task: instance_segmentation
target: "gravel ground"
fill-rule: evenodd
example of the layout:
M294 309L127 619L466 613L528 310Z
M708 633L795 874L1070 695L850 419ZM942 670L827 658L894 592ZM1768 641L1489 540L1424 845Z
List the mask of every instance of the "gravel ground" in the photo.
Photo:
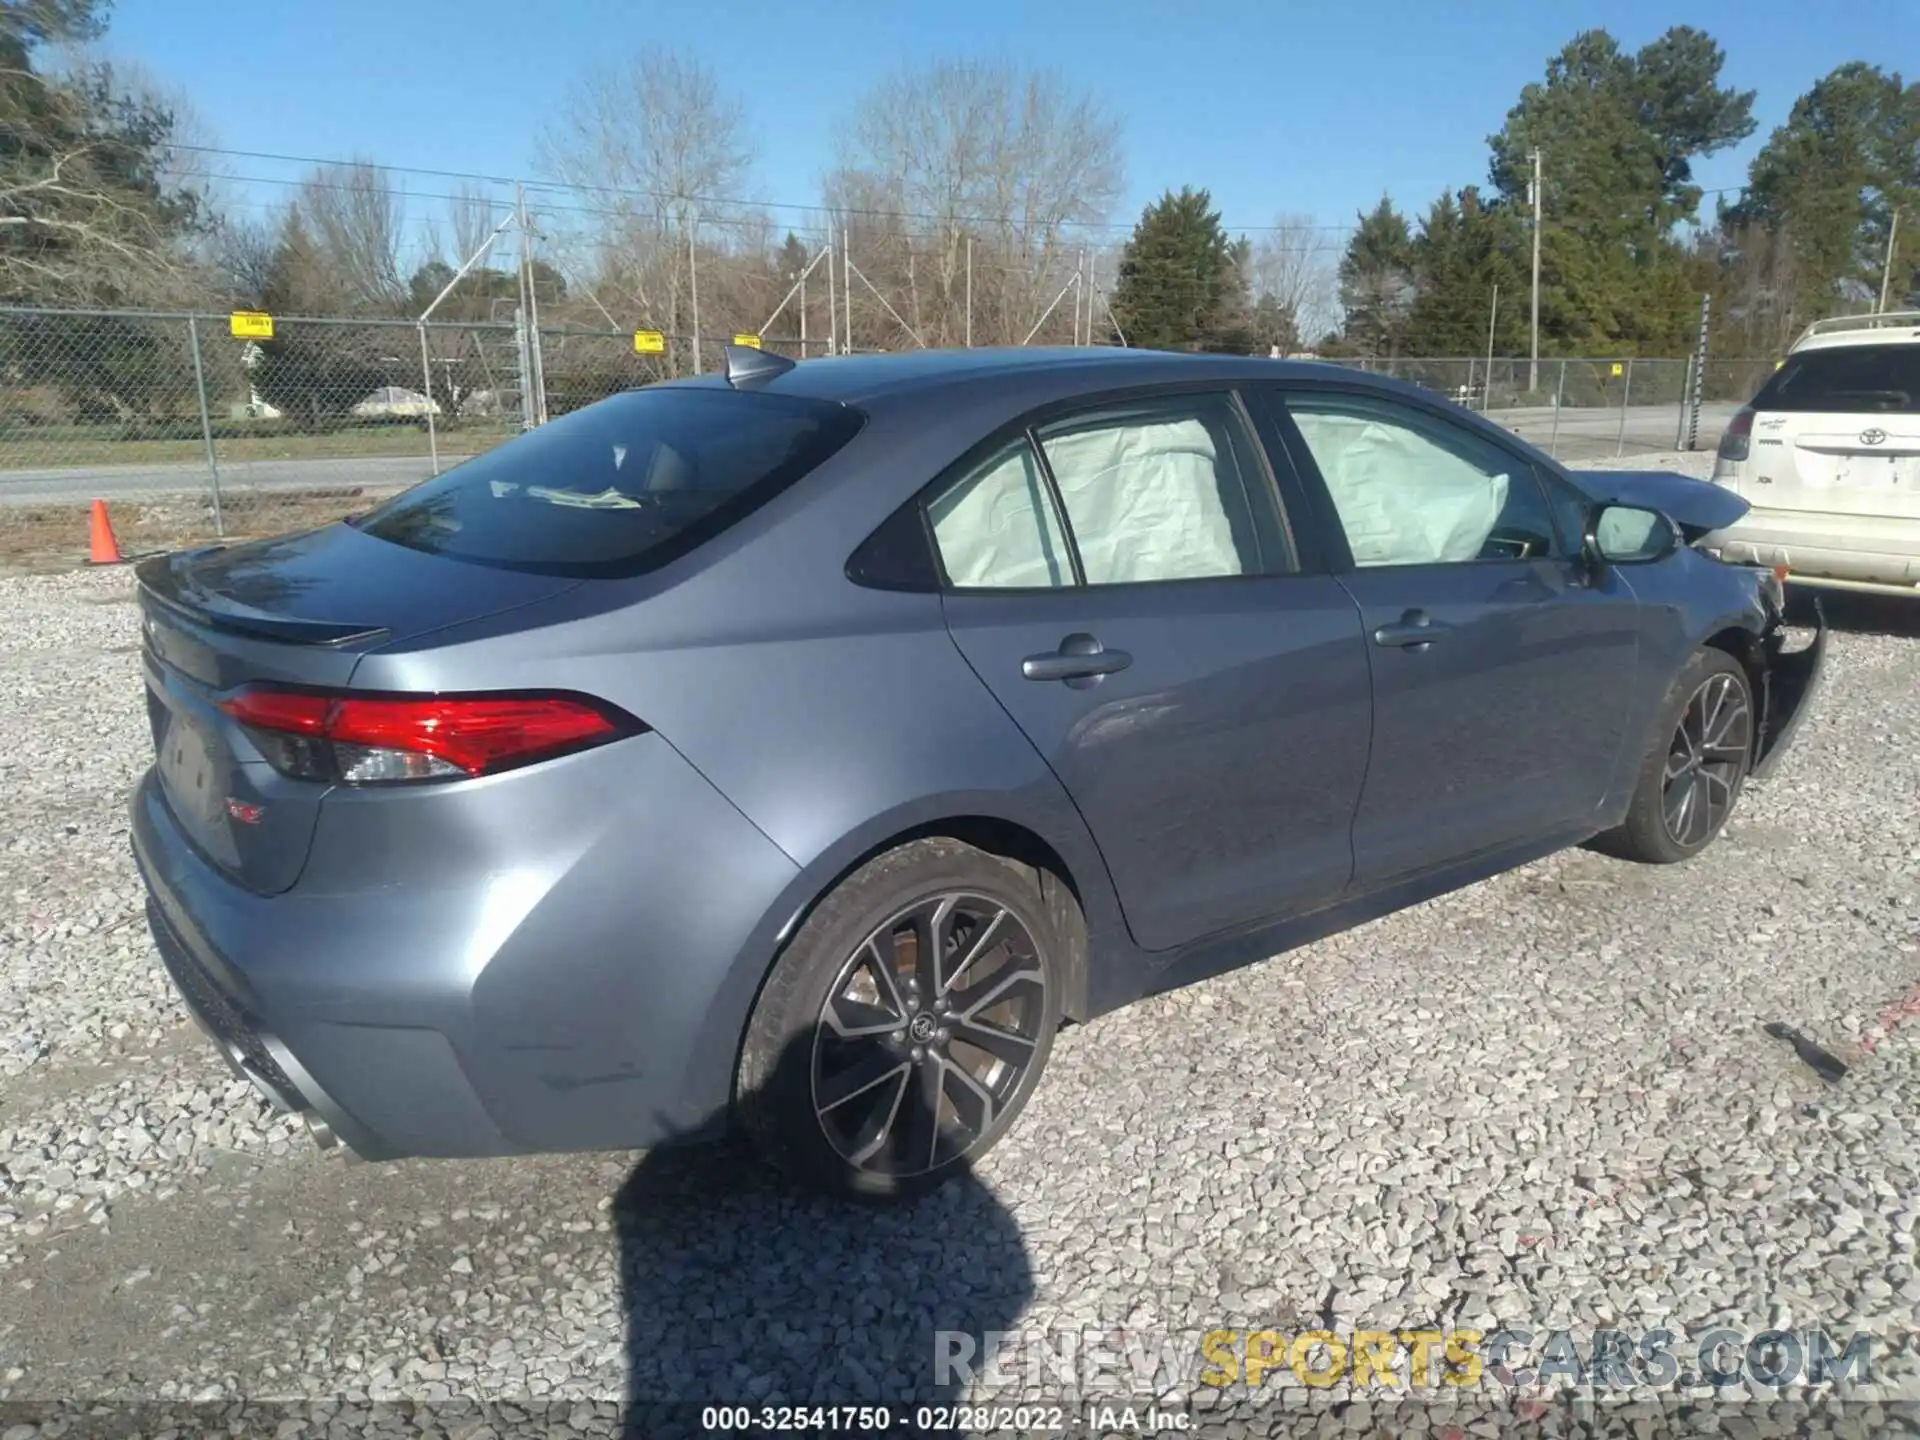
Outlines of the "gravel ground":
M1607 1327L1864 1329L1879 1338L1873 1380L1918 1398L1920 1133L1920 904L1920 611L1848 600L1834 606L1827 690L1779 776L1749 790L1727 836L1693 864L1654 870L1573 851L1282 957L1067 1031L1024 1119L972 1177L908 1212L851 1211L790 1196L730 1151L359 1166L322 1153L227 1074L171 995L147 939L127 843L124 796L148 757L128 575L117 571L0 581L0 1310L0 1433L13 1440L7 1405L66 1396L143 1402L328 1401L330 1409L269 1412L342 1434L397 1421L370 1401L466 1402L502 1433L524 1416L561 1431L607 1433L619 1398L740 1402L1040 1399L1019 1374L935 1382L934 1331L1175 1336L1221 1328ZM1788 1022L1853 1067L1830 1085L1761 1025ZM1901 1415L1854 1405L1835 1424L1873 1434ZM1328 1424L1354 1434L1386 1421L1351 1405ZM1286 1397L1310 1408L1346 1399L1345 1386ZM1243 1417L1253 1433L1288 1427L1269 1406Z

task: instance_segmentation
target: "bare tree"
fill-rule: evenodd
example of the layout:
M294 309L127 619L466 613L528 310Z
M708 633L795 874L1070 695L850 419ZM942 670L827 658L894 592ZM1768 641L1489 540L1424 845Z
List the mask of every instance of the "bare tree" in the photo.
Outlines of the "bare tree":
M1291 319L1297 336L1316 338L1339 326L1341 319L1338 271L1340 249L1329 234L1309 216L1282 213L1253 248L1250 275L1255 301L1268 300Z
M11 297L70 303L113 301L147 304L179 303L192 297L193 265L182 237L192 230L197 198L170 186L164 172L173 120L153 96L123 86L112 67L92 64L49 79L24 67L0 68L0 290Z
M281 226L278 222L237 215L222 216L208 240L206 262L213 275L212 285L217 298L247 307L266 303L275 282Z
M403 311L409 295L399 258L405 222L404 203L383 172L368 160L316 167L302 183L283 217L280 244L285 271L281 281L289 292L281 302L298 309L392 316Z
M876 85L860 102L840 137L838 168L827 184L829 202L851 228L856 262L879 287L904 299L898 315L925 344L958 344L966 330L967 244L972 241L974 337L1007 344L1022 340L1061 285L1084 238L1072 232L1105 219L1122 186L1118 123L1097 99L1074 90L1061 76L998 62L949 61L895 74ZM856 320L870 313L876 339L886 341L900 326L874 298L856 291Z
M668 50L648 50L631 60L594 69L571 93L564 111L539 137L538 152L543 169L575 191L592 216L582 236L603 297L647 325L680 333L691 328L694 258L705 225L731 221L753 160L740 103L724 92L716 75L696 58Z

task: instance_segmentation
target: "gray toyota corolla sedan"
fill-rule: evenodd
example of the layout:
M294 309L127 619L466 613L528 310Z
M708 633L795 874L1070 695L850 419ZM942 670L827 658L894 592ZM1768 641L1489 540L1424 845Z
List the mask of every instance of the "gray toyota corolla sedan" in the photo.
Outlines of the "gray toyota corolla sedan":
M1698 853L1787 742L1817 681L1823 642L1783 647L1780 580L1692 547L1746 508L1725 490L1669 475L1567 471L1499 429L1412 387L1326 366L1125 351L975 351L791 362L737 348L720 374L620 394L533 431L350 520L282 539L155 558L139 568L154 765L133 799L133 834L159 951L187 1002L239 1072L318 1135L370 1158L639 1147L742 1125L795 1175L850 1195L899 1196L939 1182L991 1146L1034 1090L1058 1026L1259 958L1587 839L1651 863Z

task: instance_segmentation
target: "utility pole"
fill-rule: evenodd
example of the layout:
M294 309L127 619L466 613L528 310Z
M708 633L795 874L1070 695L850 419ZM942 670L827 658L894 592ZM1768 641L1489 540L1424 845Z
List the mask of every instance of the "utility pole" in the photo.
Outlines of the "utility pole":
M1887 309L1891 273L1894 261L1897 231L1900 211L1897 206L1891 211L1889 234L1878 303L1878 313L1885 313Z
M807 358L807 303L805 286L807 270L803 269L799 276L800 324L800 341L799 346L801 359Z
M692 371L696 374L701 373L699 301L697 271L697 231L698 221L696 213L690 219L688 238L692 336Z
M965 323L965 346L972 349L973 339L973 240L970 234L966 241Z
M1528 152L1534 170L1530 188L1533 208L1531 304L1531 356L1529 374L1529 393L1537 393L1539 382L1539 307L1542 206L1542 153L1537 147Z

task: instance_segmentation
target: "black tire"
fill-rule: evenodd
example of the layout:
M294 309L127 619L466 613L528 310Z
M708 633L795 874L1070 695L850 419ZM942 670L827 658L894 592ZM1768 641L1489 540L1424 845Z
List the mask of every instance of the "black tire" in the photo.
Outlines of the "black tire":
M1706 647L1694 655L1669 689L1623 825L1596 838L1596 848L1625 859L1654 864L1676 863L1694 857L1717 837L1734 809L1751 763L1756 719L1749 680L1741 664L1723 651Z
M881 854L845 878L814 910L778 958L757 1001L743 1042L735 1093L741 1126L764 1157L805 1183L843 1197L872 1201L910 1199L959 1174L1003 1135L1036 1087L1060 1021L1064 950L1033 869L948 838L935 836ZM928 949L945 958L930 975L919 960Z

